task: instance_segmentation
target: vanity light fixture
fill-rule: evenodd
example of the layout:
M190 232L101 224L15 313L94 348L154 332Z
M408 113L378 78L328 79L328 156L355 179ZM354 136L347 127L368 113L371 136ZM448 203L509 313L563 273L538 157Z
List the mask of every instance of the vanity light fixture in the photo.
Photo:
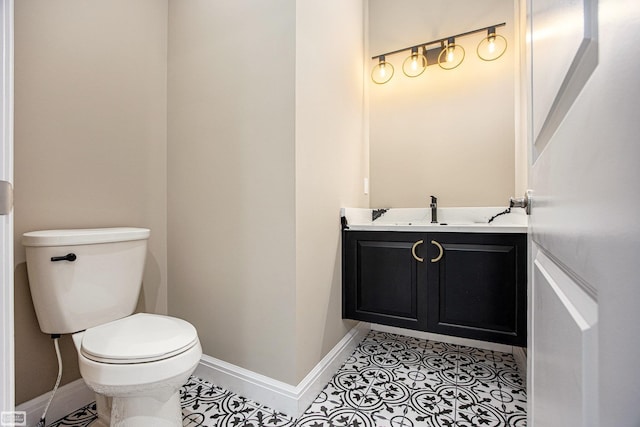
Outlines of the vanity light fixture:
M378 64L374 66L371 75L372 80L377 84L387 83L393 77L394 69L392 64L386 60L386 56L403 52L410 51L410 55L405 59L402 65L403 73L409 77L416 77L422 74L427 66L437 64L445 70L450 70L459 66L465 58L465 50L460 44L456 43L456 38L462 37L486 31L487 35L478 45L476 51L480 59L484 61L492 61L501 57L506 50L507 42L504 37L496 33L496 28L506 26L505 22L489 26L431 41L374 56L371 59L378 59Z
M496 30L495 27L491 27L487 30L488 34L487 37L483 38L477 47L477 53L480 59L487 61L492 61L497 59L503 55L507 47L507 41L503 36L496 34Z
M392 77L394 73L394 68L392 64L386 62L384 55L378 56L379 62L373 69L371 75L373 81L377 84L383 84L388 82Z

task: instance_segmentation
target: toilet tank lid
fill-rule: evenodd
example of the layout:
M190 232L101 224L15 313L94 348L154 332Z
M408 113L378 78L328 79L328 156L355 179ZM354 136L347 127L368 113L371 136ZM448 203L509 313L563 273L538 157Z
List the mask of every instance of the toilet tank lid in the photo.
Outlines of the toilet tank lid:
M22 239L23 246L36 247L81 245L117 242L148 239L150 235L150 230L146 228L122 227L114 227L112 228L76 229L48 230L36 231L24 233Z

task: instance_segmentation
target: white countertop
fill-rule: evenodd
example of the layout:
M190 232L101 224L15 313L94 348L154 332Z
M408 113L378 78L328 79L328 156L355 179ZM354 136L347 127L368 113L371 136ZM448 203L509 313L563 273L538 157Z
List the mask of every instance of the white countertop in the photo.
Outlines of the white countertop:
M517 208L512 208L511 213L499 216L489 224L488 220L493 216L505 210L507 207L464 207L450 208L444 207L437 210L438 224L431 224L431 208L390 208L376 219L372 221L372 211L378 209L356 208L341 208L341 216L346 218L348 230L375 231L428 232L500 233L527 233L527 217L523 209Z

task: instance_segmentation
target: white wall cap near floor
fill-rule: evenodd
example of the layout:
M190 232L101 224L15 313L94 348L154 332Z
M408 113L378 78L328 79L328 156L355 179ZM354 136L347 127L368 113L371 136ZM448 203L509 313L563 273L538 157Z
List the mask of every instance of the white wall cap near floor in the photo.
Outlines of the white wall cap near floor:
M209 356L203 355L201 362L194 373L196 377L209 381L216 385L293 417L299 417L317 396L366 335L370 328L368 323L360 322L346 334L343 338L311 371L297 386L290 385L256 373Z

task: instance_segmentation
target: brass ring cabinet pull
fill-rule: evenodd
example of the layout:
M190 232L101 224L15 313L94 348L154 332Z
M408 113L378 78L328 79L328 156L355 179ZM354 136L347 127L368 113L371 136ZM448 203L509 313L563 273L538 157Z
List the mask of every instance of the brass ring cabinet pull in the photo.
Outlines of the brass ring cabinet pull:
M435 258L431 259L431 262L434 263L440 261L443 256L444 252L443 248L437 241L433 240L432 239L431 243L436 246L439 250L439 255Z
M415 251L418 245L422 244L423 242L423 240L419 240L413 244L411 251L414 258L415 259L419 262L423 262L424 260L425 259L417 256Z

